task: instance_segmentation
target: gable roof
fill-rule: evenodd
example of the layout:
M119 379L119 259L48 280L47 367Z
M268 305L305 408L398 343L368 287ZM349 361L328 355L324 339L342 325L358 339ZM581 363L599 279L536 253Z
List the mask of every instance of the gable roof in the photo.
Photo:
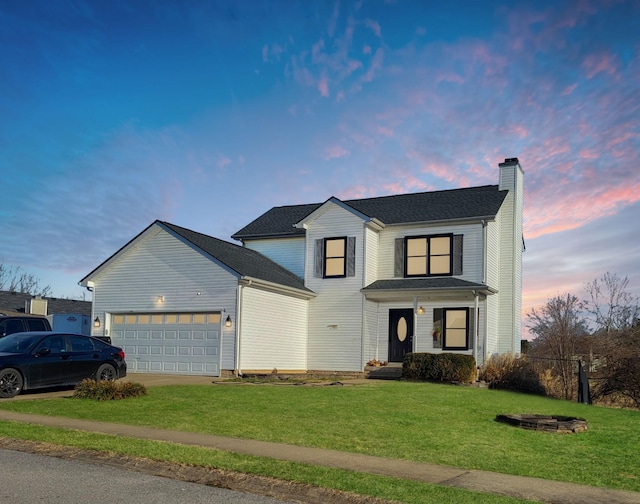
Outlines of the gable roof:
M343 203L371 219L376 219L384 225L394 225L427 222L441 222L445 221L494 219L506 196L508 191L500 191L498 185L489 185L469 188L417 193L349 200L344 200ZM240 240L248 238L283 237L304 236L305 229L294 228L294 225L322 206L324 203L302 205L275 207L265 213L233 235L232 238ZM335 200L331 197L328 201Z
M47 301L47 315L60 314L80 314L90 316L91 314L92 303L88 301L47 297L41 298ZM14 315L15 314L25 314L25 307L27 302L35 297L31 294L6 291L0 291L0 314Z
M163 225L244 277L250 277L306 291L310 293L313 292L306 288L302 279L290 271L256 251L181 227L165 222L157 221Z
M166 222L156 220L149 226L81 280L81 284L90 279L94 273L104 266L123 250L155 225L159 226L185 240L231 270L237 273L239 277L247 277L303 291L312 294L314 292L305 287L302 279L293 273L256 251L185 228Z

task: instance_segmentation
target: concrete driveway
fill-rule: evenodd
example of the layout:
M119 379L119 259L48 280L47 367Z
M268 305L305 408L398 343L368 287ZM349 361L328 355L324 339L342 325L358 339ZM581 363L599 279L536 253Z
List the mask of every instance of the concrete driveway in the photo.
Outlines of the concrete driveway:
M142 384L147 387L167 385L186 385L188 384L201 385L211 384L220 378L209 376L195 376L170 374L132 373L128 373L121 381L129 381ZM70 397L73 393L74 387L55 387L57 388L39 389L32 391L26 391L15 397L10 399L0 399L1 401L45 399L49 398Z

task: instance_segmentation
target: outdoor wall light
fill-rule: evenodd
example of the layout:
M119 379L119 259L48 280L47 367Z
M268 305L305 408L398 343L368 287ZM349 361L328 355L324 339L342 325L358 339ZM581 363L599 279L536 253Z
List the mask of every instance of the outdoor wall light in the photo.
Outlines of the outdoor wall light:
M99 328L101 326L101 322L99 318L100 317L96 317L93 324L95 328Z
M161 303L163 303L165 300L165 296L163 295L159 296L158 295L157 301Z
M225 321L225 327L231 327L232 323L230 316L228 315Z
M419 306L417 310L417 313L420 315L424 314L425 312L424 308L421 306Z

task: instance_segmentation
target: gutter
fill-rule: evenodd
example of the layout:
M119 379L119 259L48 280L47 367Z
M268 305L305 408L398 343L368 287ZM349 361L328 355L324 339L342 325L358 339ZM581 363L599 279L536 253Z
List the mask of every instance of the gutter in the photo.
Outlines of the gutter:
M276 293L289 295L304 299L310 299L317 296L316 292L306 289L301 289L280 284L248 276L244 276L239 279L239 285L249 286L250 285L256 288L260 288Z

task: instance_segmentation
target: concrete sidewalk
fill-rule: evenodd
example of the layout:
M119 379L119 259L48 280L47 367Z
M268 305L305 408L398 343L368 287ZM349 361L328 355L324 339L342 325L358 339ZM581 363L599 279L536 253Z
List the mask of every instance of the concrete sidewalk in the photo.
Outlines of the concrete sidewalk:
M24 414L0 410L0 420L10 421L95 432L141 439L154 440L211 448L244 454L349 470L358 472L382 475L481 492L556 504L640 504L640 493L608 489L548 480L457 468L322 449L185 432L66 418Z

